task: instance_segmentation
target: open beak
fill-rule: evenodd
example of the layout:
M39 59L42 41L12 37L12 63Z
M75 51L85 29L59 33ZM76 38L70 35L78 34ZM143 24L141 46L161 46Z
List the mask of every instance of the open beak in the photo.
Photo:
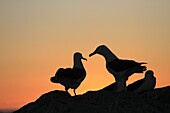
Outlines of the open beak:
M94 53L89 54L89 58L90 57L96 54L96 52L92 52Z
M87 61L87 59L83 57L82 58L82 59Z

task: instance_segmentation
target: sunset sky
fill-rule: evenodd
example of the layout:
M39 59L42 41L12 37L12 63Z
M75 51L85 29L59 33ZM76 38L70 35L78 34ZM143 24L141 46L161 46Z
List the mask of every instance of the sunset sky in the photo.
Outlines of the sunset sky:
M0 0L0 109L19 108L30 102L34 101L44 93L54 90L64 90L63 86L59 84L54 84L50 82L50 78L54 75L57 69L61 67L72 67L73 63L73 53L79 51L89 60L83 62L87 75L85 79L77 90L78 95L91 90L98 90L114 82L115 81L113 77L105 68L105 61L103 57L98 55L88 58L89 53L93 52L98 45L105 44L120 58L147 62L147 68L153 70L157 79L156 88L170 85L170 22L170 0L88 0L8 0ZM142 74L135 74L129 78L127 82L128 84L144 77L144 73ZM73 94L72 90L68 91Z

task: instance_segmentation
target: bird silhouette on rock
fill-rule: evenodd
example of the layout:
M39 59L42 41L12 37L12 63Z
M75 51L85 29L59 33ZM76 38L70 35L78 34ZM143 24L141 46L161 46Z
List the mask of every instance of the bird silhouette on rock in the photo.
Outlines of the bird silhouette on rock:
M126 90L126 82L129 76L130 76L135 73L142 73L146 70L146 66L142 66L142 64L147 64L144 62L137 62L133 60L119 59L116 55L112 53L110 49L106 46L105 45L101 45L97 47L95 51L88 55L90 56L90 57L96 54L102 55L105 58L106 62L106 67L109 72L115 77L116 85L116 91L119 92Z
M83 57L81 53L77 52L74 55L74 61L73 68L59 68L56 73L55 76L51 77L51 82L55 83L59 83L63 85L64 87L65 85L65 89L67 93L69 88L73 89L75 95L76 95L76 91L75 91L79 86L84 79L85 79L86 75L86 71L81 60L84 59L82 60L87 60L87 59Z
M134 83L128 85L127 87L127 91L138 93L141 93L146 91L153 90L155 88L156 82L156 78L154 76L154 72L152 70L148 70L147 72L146 70L145 77L144 78L134 82Z

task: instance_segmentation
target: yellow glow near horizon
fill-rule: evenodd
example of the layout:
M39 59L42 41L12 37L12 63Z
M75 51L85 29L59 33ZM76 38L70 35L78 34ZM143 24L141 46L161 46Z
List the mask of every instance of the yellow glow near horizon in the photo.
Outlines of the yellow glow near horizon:
M157 79L157 83L156 87L163 87L170 84L169 70L170 56L170 48L169 44L170 40L169 35L170 37L170 6L169 8L170 1L167 0L161 1L156 0L130 1L123 0L123 1L104 0L106 1L98 0L80 1L76 0L72 1L51 1L53 0L45 1L40 0L34 1L24 1L20 0L16 1L9 1L1 0L0 3L0 55L0 74L0 87L1 91L0 100L0 109L5 108L19 108L28 103L37 99L42 94L54 90L64 90L63 86L56 84L52 84L50 81L50 77L54 75L57 69L61 67L72 67L73 61L73 56L74 52L78 51L82 53L84 57L88 58L88 61L83 61L87 74L85 79L77 90L78 95L90 90L97 90L106 86L114 82L113 76L106 70L104 58L102 56L96 55L90 59L88 56L98 45L105 44L119 57L125 59L132 59L138 61L147 61L147 68L153 70ZM135 74L128 79L128 84L142 78L144 74Z

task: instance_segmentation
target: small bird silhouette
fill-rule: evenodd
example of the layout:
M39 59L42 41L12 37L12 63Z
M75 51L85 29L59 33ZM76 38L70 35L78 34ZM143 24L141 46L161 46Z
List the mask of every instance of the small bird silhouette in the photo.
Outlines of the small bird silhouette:
M140 66L143 64L147 64L143 62L139 63L133 60L128 60L120 59L114 54L109 50L109 48L104 45L101 45L96 48L96 49L93 53L89 54L90 57L96 54L102 55L105 58L106 62L106 67L109 72L114 76L117 84L117 92L124 90L126 90L126 81L128 78L130 76L135 73L142 73L146 70L146 66Z
M128 85L127 87L127 91L139 93L143 93L142 92L151 90L155 88L156 82L156 78L154 76L154 72L152 70L148 70L147 72L146 70L145 77L144 78L137 81L133 83Z
M73 89L75 95L76 95L76 91L75 91L79 86L83 80L84 80L86 76L86 72L82 62L81 59L86 60L87 60L87 59L83 57L81 53L77 52L74 55L74 61L73 68L59 68L56 73L54 77L51 77L51 82L55 83L59 83L63 85L64 87L65 85L65 89L67 93L69 88Z

